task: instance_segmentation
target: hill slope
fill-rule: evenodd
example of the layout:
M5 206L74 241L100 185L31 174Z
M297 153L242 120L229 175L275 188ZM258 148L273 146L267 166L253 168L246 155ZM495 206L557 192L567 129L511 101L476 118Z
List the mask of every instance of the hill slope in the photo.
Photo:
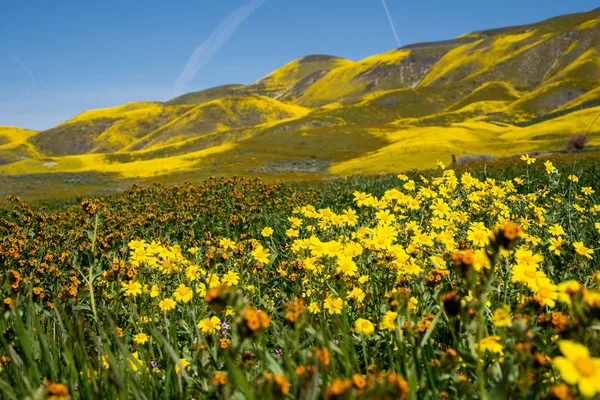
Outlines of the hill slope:
M0 165L9 164L24 159L35 157L40 157L40 152L27 140L37 135L37 132L16 127L0 126Z
M230 97L214 100L200 105L191 109L184 114L145 136L128 148L128 150L139 150L162 145L174 143L212 132L221 132L233 129L262 124L306 115L310 111L300 106L285 104L265 96L241 96L239 97Z
M117 151L129 145L192 108L192 106L166 106L160 103L132 103L117 107L85 112L66 122L54 128L42 132L30 139L30 142L38 148L44 154L54 156L94 153L104 153Z

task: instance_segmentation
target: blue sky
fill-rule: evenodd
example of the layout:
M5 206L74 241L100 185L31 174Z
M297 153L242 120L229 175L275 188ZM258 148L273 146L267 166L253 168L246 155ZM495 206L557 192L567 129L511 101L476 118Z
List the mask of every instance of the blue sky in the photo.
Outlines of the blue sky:
M357 60L398 47L381 0L185 0L173 2L148 0L63 1L23 0L1 3L0 12L0 125L14 125L32 129L49 128L87 109L113 106L132 101L162 101L171 98L177 80L177 91L193 91L228 83L252 83L285 63L308 54L330 54ZM529 23L562 14L592 10L599 5L597 0L506 0L502 1L460 0L409 1L387 0L388 7L402 45L425 41L448 39L476 30ZM182 81L178 80L193 52L208 39L225 19L226 23L196 59L202 65L194 75L193 67ZM237 19L229 15L237 10Z

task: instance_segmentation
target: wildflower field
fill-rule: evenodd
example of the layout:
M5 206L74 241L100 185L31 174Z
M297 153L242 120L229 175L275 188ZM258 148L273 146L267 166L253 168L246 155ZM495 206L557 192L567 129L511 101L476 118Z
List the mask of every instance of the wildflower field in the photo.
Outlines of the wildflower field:
M0 211L0 294L3 310L0 319L0 392L5 399L183 398L267 399L271 398L480 399L532 398L567 399L600 395L600 301L598 249L600 245L600 160L597 153L578 153L543 160L527 156L491 164L462 166L455 170L438 163L437 169L391 176L357 177L320 183L274 184L234 177L172 186L132 187L121 195L79 200L74 204L30 205L10 195Z

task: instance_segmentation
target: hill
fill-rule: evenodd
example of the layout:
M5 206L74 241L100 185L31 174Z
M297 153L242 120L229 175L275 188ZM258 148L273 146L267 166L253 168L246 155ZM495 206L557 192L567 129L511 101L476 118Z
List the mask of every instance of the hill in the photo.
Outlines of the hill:
M265 96L240 96L222 98L204 103L191 109L143 137L126 150L139 150L156 146L167 145L213 132L221 132L244 127L257 125L306 115L310 111L299 106L283 103Z
M38 150L27 140L37 135L37 132L16 127L0 126L0 165L9 164L24 159L41 156Z
M160 103L132 103L117 107L85 112L66 122L54 128L42 132L29 140L44 154L50 156L58 156L95 153L105 153L118 151L155 130L191 109L193 106L167 106Z
M409 45L357 61L326 55L310 55L290 62L249 85L226 85L186 94L166 102L144 102L85 112L49 130L38 132L4 128L7 133L0 136L0 175L112 173L117 180L138 177L154 179L175 173L188 174L196 179L211 175L271 176L277 179L323 178L333 174L352 174L368 172L392 172L429 165L437 158L449 163L452 155L460 156L472 153L484 153L501 156L525 152L557 150L562 149L566 135L586 131L600 110L600 8L589 12L561 16L533 24L474 32L455 39ZM590 146L600 145L595 133L600 132L600 124L592 127Z

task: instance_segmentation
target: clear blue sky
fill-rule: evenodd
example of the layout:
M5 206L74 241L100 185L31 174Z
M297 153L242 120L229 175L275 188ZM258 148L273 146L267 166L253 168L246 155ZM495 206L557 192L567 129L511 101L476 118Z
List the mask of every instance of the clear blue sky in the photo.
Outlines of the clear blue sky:
M0 10L0 125L15 125L33 129L49 128L87 109L112 106L131 101L167 100L171 97L174 85L191 55L232 12L252 1L246 0L135 1L131 0L77 1L22 0L1 2ZM212 46L213 57L200 68L185 88L192 91L229 83L251 83L291 60L309 54L330 54L356 60L397 47L381 0L267 0L248 16L221 46ZM426 1L386 0L402 45L425 41L448 39L476 30L529 23L562 14L592 10L599 5L598 0L507 0L493 1L471 0L438 0Z

